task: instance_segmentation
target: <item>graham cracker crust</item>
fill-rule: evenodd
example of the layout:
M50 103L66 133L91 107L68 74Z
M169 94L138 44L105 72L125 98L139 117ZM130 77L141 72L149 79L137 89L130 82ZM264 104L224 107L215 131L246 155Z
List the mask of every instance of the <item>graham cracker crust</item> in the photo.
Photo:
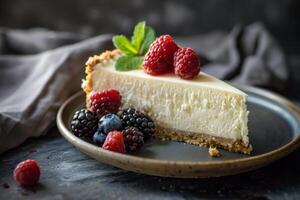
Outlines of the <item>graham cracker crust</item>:
M104 52L99 55L90 56L86 63L85 74L86 72L86 84L84 88L84 90L86 94L87 97L89 94L92 90L92 73L94 69L94 66L99 63L103 63L107 62L112 59L115 59L121 55L121 51L118 49L111 50L113 51L108 50Z
M155 134L155 137L162 140L171 140L183 142L195 145L202 146L210 147L211 146L227 150L232 152L236 152L246 154L250 154L252 150L252 146L250 144L246 144L241 140L236 140L218 137L212 136L206 134L192 133L188 132L169 129L167 128L157 127L157 130Z

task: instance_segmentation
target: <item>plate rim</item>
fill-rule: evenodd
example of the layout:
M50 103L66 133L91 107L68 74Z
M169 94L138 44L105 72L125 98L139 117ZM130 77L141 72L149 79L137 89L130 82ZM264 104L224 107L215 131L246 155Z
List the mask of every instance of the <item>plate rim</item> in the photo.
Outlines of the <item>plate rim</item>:
M150 158L145 158L133 155L126 154L122 154L110 151L100 148L81 139L73 135L67 128L64 124L62 117L65 109L69 103L80 96L85 92L79 91L66 100L60 108L57 114L56 120L57 126L59 130L63 137L73 145L81 151L81 147L85 153L89 155L89 153L93 154L92 151L98 152L96 153L102 156L109 157L116 160L128 160L128 159L132 162L136 162L145 164L160 165L167 165L174 164L179 167L193 166L202 167L217 167L221 165L244 164L254 161L259 161L267 159L269 162L264 165L279 159L290 153L300 146L300 134L284 145L278 148L268 152L261 154L242 158L238 158L225 160L203 161L186 161L166 160L162 160ZM273 92L251 86L239 85L234 85L238 88L244 90L263 96L283 106L297 118L300 123L300 108L286 98L280 95Z

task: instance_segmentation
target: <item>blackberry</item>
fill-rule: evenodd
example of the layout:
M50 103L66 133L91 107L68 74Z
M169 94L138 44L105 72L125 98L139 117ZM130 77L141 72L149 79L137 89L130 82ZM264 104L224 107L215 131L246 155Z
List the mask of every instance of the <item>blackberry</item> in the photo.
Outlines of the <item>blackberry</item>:
M71 129L74 135L78 136L79 137L87 139L91 139L93 135L97 128L98 120L96 114L95 114L91 112L86 109L83 109L76 111L71 122Z
M150 139L149 138L154 134L155 130L155 126L153 120L147 115L133 108L129 108L122 110L119 114L119 115L123 123L123 126L126 127L134 127L136 128L143 133L144 137L144 140Z
M139 149L143 146L144 142L144 138L143 133L138 130L137 128L133 127L127 127L123 132L124 141L127 153L128 152L133 152Z

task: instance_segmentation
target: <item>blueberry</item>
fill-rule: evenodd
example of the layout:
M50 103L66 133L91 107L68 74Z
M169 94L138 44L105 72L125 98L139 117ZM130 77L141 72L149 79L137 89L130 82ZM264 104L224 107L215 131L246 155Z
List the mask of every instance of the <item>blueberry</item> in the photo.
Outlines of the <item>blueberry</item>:
M117 115L113 114L108 114L104 116L99 120L98 127L98 132L99 132L103 133L107 135L110 132L116 130L122 130L122 122L120 118Z
M101 146L102 146L106 138L106 135L98 131L96 132L95 133L93 137L93 142L98 145Z

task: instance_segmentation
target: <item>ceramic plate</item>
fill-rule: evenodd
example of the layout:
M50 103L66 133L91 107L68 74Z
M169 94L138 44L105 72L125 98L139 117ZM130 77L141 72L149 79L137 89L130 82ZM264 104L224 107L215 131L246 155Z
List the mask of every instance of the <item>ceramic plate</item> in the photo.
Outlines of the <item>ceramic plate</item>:
M57 124L60 131L67 141L68 141L81 151L86 154L104 163L127 170L150 175L173 177L214 177L235 174L244 172L259 168L281 158L297 148L300 144L300 109L295 105L286 99L267 91L251 87L238 87L248 94L247 104L250 111L249 122L249 131L250 141L254 149L251 155L244 155L220 150L222 156L218 158L213 158L208 155L208 149L205 147L200 147L178 142L153 140L149 142L138 152L134 154L121 154L108 151L86 142L74 136L70 130L70 122L75 111L85 106L85 96L82 91L73 96L62 105L57 116Z

